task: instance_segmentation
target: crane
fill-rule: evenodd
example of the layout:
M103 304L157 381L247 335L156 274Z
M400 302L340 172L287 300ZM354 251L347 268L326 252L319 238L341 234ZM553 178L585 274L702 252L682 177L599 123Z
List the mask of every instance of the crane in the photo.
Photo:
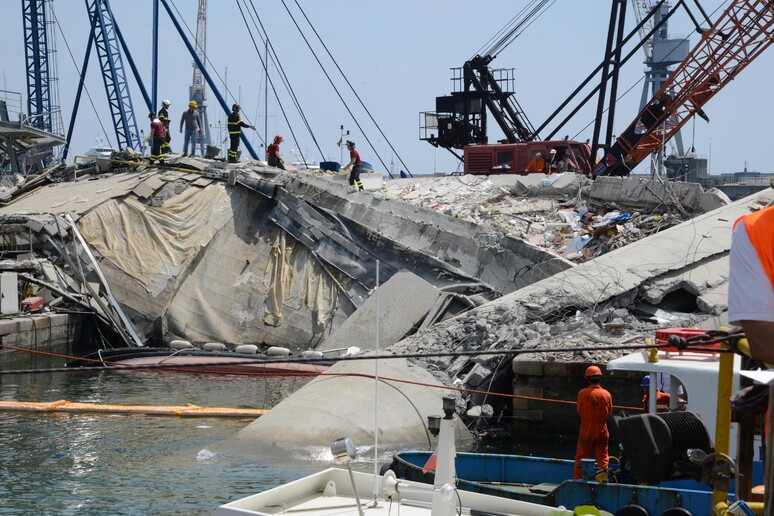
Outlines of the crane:
M117 141L119 148L126 148L141 152L142 148L141 136L136 120L121 53L121 46L127 53L127 57L140 86L148 108L152 110L150 100L143 86L114 17L108 0L85 0L90 22L90 30L78 87L75 97L74 106L67 134L67 142L62 154L63 159L67 157L83 88L92 46L96 47Z
M639 32L642 39L646 39L647 43L643 47L646 68L639 110L643 109L649 100L661 87L671 73L669 67L681 63L689 53L689 40L685 38L669 39L668 22L666 15L671 7L668 2L657 5L651 0L631 0L636 20L640 26ZM679 130L670 141L677 156L682 158L685 154L681 133ZM654 25L659 23L663 18L664 22L658 30L648 39L647 35L652 31ZM652 12L653 16L646 16Z
M63 126L60 108L58 104L58 85L55 36L53 29L53 9L52 0L22 0L23 14L27 84L27 111L31 126L59 135L63 135Z
M774 26L774 2L759 0L737 0L732 2L710 28L702 31L701 39L624 132L617 139L595 170L595 175L626 175L649 155L657 151L694 115L707 119L703 106L771 45Z
M210 130L208 121L205 101L206 99L206 89L204 77L202 71L194 61L192 82L189 92L189 98L197 103L201 122L203 127L203 137L194 134L195 142L199 144L202 155L206 154L207 147L211 144ZM196 54L202 63L206 63L206 24L207 0L198 0L197 23L195 41L195 48Z

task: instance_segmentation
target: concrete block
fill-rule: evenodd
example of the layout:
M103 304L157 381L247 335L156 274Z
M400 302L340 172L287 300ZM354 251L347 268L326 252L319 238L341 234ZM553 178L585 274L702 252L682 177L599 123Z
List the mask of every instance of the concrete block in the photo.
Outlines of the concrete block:
M554 362L545 362L543 370L544 372L544 376L553 377L565 377L569 375L570 369L566 363Z
M378 321L380 347L387 347L399 341L423 318L435 303L440 294L438 289L412 273L401 270L379 288L379 305L380 311ZM352 315L345 320L339 328L328 337L318 349L323 350L353 346L357 346L364 350L375 350L377 316L375 295L371 295Z
M543 397L543 387L516 387L513 391L514 396L537 397ZM531 400L520 398L514 398L512 404L513 410L527 410L529 407L529 401Z
M514 359L511 364L513 373L518 375L541 376L544 374L544 363L539 361L529 360L522 360Z

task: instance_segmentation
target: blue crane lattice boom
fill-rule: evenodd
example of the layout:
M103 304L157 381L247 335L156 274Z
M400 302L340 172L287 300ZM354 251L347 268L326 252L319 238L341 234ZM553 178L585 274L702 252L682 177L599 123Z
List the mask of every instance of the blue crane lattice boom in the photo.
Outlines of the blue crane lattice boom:
M112 11L108 0L85 0L87 9L94 28L93 32L94 42L100 62L100 66L107 95L119 148L130 148L140 152L142 144L134 112L124 67Z
M24 29L27 87L27 112L29 117L30 125L43 130L62 135L61 113L57 104L55 58L52 54L55 46L50 38L54 36L49 31L52 22L49 18L50 12L50 0L22 0Z

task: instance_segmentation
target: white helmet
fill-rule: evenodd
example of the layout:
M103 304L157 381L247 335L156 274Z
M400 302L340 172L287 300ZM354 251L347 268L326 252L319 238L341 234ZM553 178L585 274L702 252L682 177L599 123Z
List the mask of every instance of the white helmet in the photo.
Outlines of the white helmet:
M171 103L169 100L163 100L162 103L163 106L168 107L172 104Z

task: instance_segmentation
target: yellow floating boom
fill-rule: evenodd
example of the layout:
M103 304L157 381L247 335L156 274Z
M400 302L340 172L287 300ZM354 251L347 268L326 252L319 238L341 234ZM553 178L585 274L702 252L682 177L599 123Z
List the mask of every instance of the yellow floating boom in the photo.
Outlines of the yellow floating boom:
M246 417L256 418L266 413L267 409L241 409L233 408L201 407L190 404L183 406L118 405L70 402L66 400L58 400L51 402L34 402L0 401L0 411L60 412L83 413L130 414L163 415L182 417Z

